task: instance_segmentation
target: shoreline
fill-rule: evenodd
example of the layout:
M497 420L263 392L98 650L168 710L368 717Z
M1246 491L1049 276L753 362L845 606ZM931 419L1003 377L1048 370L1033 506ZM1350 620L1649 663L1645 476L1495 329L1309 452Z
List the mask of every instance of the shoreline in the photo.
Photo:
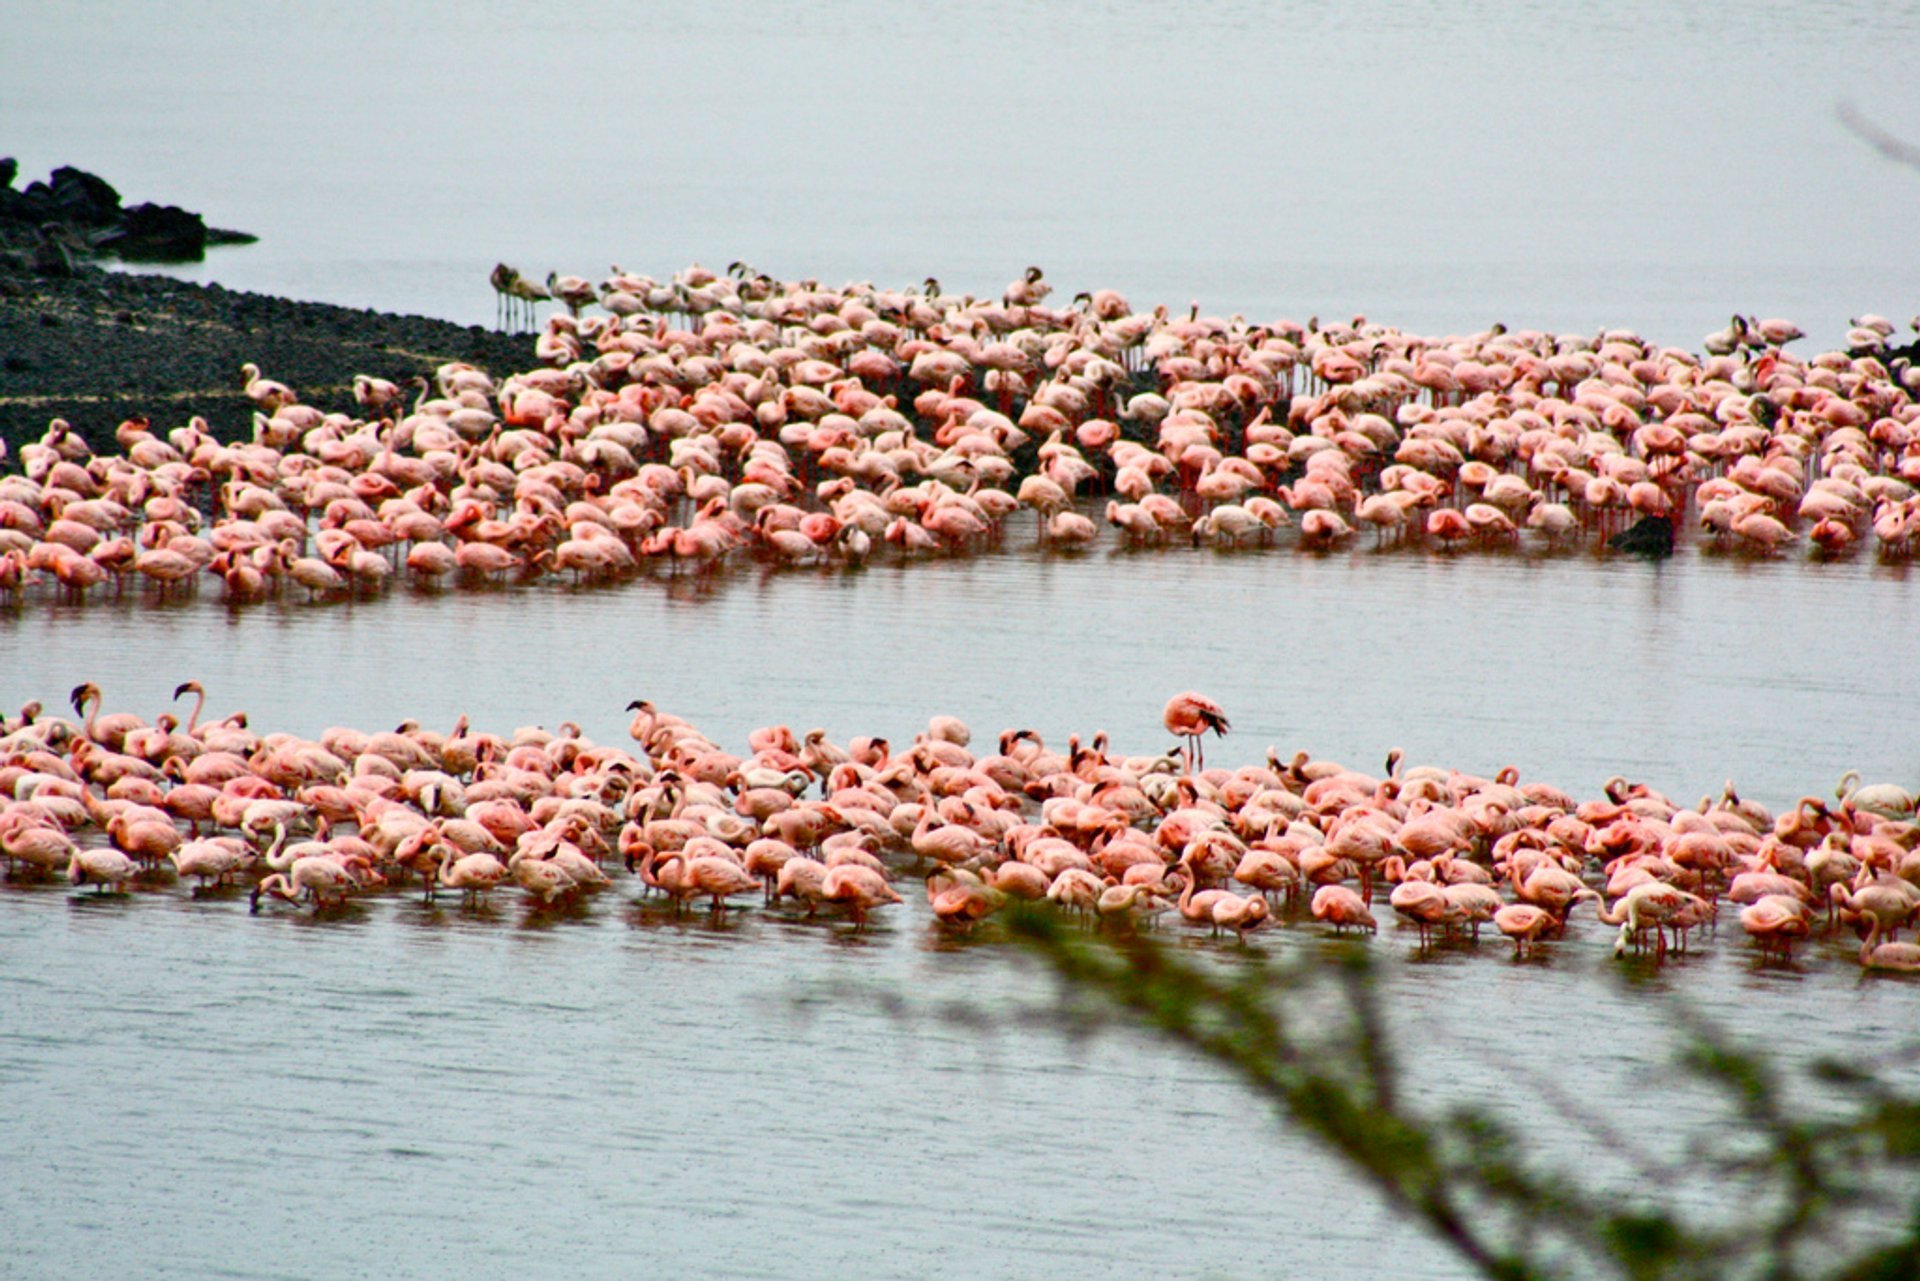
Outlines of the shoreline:
M244 395L240 367L249 360L323 411L358 412L351 393L352 377L363 373L400 382L453 359L471 362L498 376L535 363L532 334L510 334L441 320L257 294L151 274L79 266L69 278L42 276L0 263L0 437L14 466L21 443L40 439L52 418L64 418L97 450L113 448L115 428L127 418L145 414L161 434L200 414L221 439L251 438L254 406Z

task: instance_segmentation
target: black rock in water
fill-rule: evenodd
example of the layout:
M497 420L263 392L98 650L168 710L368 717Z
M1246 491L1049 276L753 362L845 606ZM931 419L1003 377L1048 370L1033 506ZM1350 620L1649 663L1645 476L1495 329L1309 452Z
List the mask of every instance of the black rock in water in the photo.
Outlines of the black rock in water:
M142 203L126 210L118 228L97 241L100 249L112 251L128 261L194 261L202 257L208 242L208 230L201 216L178 207Z
M64 276L74 263L108 254L132 261L194 261L202 258L208 245L249 243L255 238L244 233L207 227L201 215L175 206L143 203L123 208L120 194L107 182L95 175L68 165L55 169L46 182L35 181L18 191L12 186L19 167L12 158L0 159L0 256L43 275Z
M1616 550L1656 558L1670 556L1674 548L1674 529L1671 519L1662 516L1650 515L1643 518L1630 528L1610 538L1607 544Z

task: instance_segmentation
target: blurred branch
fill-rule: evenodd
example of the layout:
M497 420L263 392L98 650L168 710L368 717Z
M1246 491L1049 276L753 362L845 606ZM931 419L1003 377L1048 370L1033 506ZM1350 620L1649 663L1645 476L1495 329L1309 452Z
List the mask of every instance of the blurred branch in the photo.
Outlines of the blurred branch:
M1859 113L1850 101L1843 100L1836 106L1836 115L1842 125L1888 159L1920 170L1920 147L1885 131Z
M1608 1188L1537 1167L1516 1133L1485 1112L1462 1107L1425 1115L1405 1100L1432 1090L1403 1090L1389 1022L1382 1016L1371 959L1363 945L1283 963L1247 955L1227 966L1216 957L1191 958L1141 935L1092 936L1042 907L1009 911L1010 935L1057 974L1078 1025L1090 1018L1144 1026L1226 1068L1290 1122L1344 1159L1394 1207L1412 1215L1483 1276L1514 1279L1596 1274L1624 1277L1911 1278L1920 1274L1920 1097L1898 1092L1860 1064L1816 1063L1808 1074L1819 1090L1810 1102L1788 1094L1783 1066L1761 1053L1735 1047L1712 1028L1678 1010L1685 1071L1716 1089L1729 1105L1729 1122L1709 1134L1663 1184ZM1649 1104L1639 1123L1660 1124L1663 1113ZM1713 1206L1712 1214L1682 1215L1689 1206Z

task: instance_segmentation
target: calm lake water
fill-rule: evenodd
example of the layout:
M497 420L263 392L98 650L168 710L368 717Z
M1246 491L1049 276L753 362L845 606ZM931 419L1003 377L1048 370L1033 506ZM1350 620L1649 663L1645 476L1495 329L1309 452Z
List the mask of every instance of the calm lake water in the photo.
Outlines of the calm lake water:
M209 714L246 709L254 726L317 735L330 724L384 729L405 716L445 730L462 714L495 731L574 720L591 737L625 744L629 701L647 697L738 750L757 725L823 726L837 742L871 732L904 743L936 712L962 716L983 743L1004 728L1034 727L1055 743L1106 728L1122 751L1166 749L1160 711L1171 692L1196 685L1224 704L1234 722L1221 762L1306 751L1378 773L1391 746L1409 759L1491 775L1506 764L1587 797L1618 773L1689 803L1735 779L1742 793L1778 809L1833 786L1846 769L1908 782L1920 774L1920 725L1904 714L1899 674L1920 665L1920 576L1864 555L1845 562L1755 561L1688 548L1665 564L1583 554L1510 556L1365 549L1327 555L1291 550L1046 553L1033 548L1031 517L1020 516L998 555L821 572L764 570L748 562L710 582L649 578L605 590L538 585L487 591L389 592L385 598L227 609L210 582L194 600L163 605L139 590L74 609L42 600L0 618L11 661L0 679L0 705L39 696L57 711L67 690L89 678L103 684L111 707L159 715L179 681L198 677L210 688Z
M1920 293L1910 227L1920 176L1886 163L1833 122L1843 96L1894 132L1920 139L1908 65L1920 16L1863 4L1619 6L1580 14L1488 4L968 6L950 11L861 4L462 6L457 20L341 3L268 7L210 0L163 8L36 4L7 19L0 106L26 180L66 162L264 238L182 273L245 288L486 322L492 262L593 274L745 259L773 273L995 290L1036 261L1057 284L1264 318L1359 312L1418 331L1622 326L1690 346L1734 311L1787 315L1828 344L1863 309L1905 319ZM750 910L721 927L635 908L628 883L578 914L431 911L396 895L320 923L166 889L96 902L61 885L0 891L0 1209L11 1229L1 1275L1381 1276L1459 1276L1451 1260L1210 1068L1131 1036L1076 1042L1044 1026L1051 984L999 948L944 943L914 901L863 936ZM1759 563L1686 551L1672 561L1355 552L1041 556L1017 533L1004 553L972 560L579 591L550 587L228 611L211 594L158 609L145 598L0 613L0 705L99 681L111 706L156 715L190 676L263 729L579 722L590 736L622 742L628 701L647 696L735 747L760 723L907 737L935 711L1060 738L1107 728L1125 750L1159 750L1167 694L1201 687L1234 716L1222 762L1303 748L1374 770L1387 750L1483 773L1507 764L1585 795L1619 772L1690 801L1732 779L1770 806L1831 788L1844 768L1913 783L1920 753L1906 682L1920 659L1920 591L1910 573L1871 561ZM1617 1175L1621 1153L1564 1115L1564 1097L1630 1096L1670 1116L1672 1144L1723 1123L1665 1069L1675 1000L1756 1037L1788 1025L1808 1055L1911 1038L1915 988L1861 978L1837 943L1766 971L1733 929L1647 988L1619 984L1604 928L1583 922L1545 965L1512 966L1501 944L1412 963L1410 938L1383 930L1388 992L1422 1079L1506 1108L1564 1165ZM1314 929L1275 929L1255 946L1284 954L1320 946Z
M947 942L915 898L865 936L747 909L722 926L635 906L629 881L577 914L539 913L510 895L477 916L386 896L322 922L165 888L101 902L57 884L0 893L4 1004L0 1080L15 1101L0 1127L19 1174L6 1191L25 1275L150 1271L248 1276L641 1270L751 1276L1160 1273L1183 1276L1459 1274L1438 1248L1376 1207L1331 1159L1286 1132L1215 1071L1132 1036L1079 1043L1048 1029L1050 982L999 948ZM1587 795L1616 770L1689 798L1733 775L1748 794L1780 805L1860 764L1871 777L1913 777L1920 731L1889 713L1888 674L1914 667L1915 583L1871 565L1760 564L1686 553L1670 562L1271 552L1042 556L1016 533L1000 555L836 575L742 572L704 589L647 580L596 592L547 587L230 611L210 597L158 609L134 596L73 611L39 605L0 618L7 703L99 679L113 705L157 713L190 674L262 728L382 727L408 715L447 725L464 710L489 729L576 718L590 735L623 742L626 701L645 694L737 746L750 726L776 721L906 737L934 711L959 712L984 736L1006 726L1113 731L1122 748L1158 749L1164 692L1199 683L1236 717L1216 760L1256 759L1267 742L1373 766L1387 746L1477 771L1508 763ZM1762 970L1734 927L1646 989L1622 984L1606 928L1583 921L1545 964L1514 966L1503 943L1414 960L1412 939L1389 926L1375 945L1416 1075L1441 1098L1498 1105L1555 1159L1598 1177L1623 1169L1612 1135L1565 1111L1622 1094L1679 1114L1655 1149L1729 1122L1666 1068L1676 1001L1756 1038L1790 1023L1800 1054L1901 1045L1912 1029L1913 986L1861 979L1841 943L1820 944L1792 968ZM1269 931L1255 949L1288 956L1323 944L1312 925Z
M1041 263L1062 291L1114 286L1134 300L1267 319L1360 313L1422 333L1471 333L1492 322L1585 332L1622 324L1666 343L1694 345L1735 311L1793 317L1817 342L1838 343L1849 316L1877 310L1905 324L1920 294L1911 230L1920 174L1883 159L1836 123L1841 99L1908 142L1920 142L1920 103L1909 90L1920 8L1855 2L1619 3L1573 15L1553 4L1430 3L1029 5L1003 0L941 8L820 0L774 6L581 0L558 11L488 0L400 14L366 0L264 6L221 0L115 7L51 0L10 13L0 61L0 111L25 181L68 163L99 171L129 198L180 204L263 237L185 274L301 297L489 322L493 262L600 277L612 262L660 277L698 258L714 269L739 258L780 276L904 284L934 273L952 290L996 293L1028 263Z

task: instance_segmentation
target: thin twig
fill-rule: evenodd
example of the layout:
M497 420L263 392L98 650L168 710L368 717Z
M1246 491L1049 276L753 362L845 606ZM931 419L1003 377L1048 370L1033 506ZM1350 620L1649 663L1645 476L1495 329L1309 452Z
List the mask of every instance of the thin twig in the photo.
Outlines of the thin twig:
M1860 114L1849 100L1841 100L1836 107L1836 115L1842 125L1885 157L1896 162L1920 170L1920 147L1887 132Z

